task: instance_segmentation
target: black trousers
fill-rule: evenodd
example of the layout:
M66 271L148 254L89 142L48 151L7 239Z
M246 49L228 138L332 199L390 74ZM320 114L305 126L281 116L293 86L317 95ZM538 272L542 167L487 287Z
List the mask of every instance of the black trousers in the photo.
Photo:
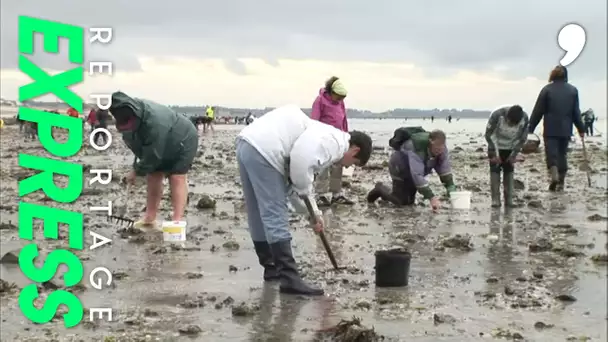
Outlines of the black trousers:
M568 146L570 141L569 137L545 137L544 142L546 162L547 168L549 169L554 166L556 166L560 174L566 174L568 169L567 155L568 151Z

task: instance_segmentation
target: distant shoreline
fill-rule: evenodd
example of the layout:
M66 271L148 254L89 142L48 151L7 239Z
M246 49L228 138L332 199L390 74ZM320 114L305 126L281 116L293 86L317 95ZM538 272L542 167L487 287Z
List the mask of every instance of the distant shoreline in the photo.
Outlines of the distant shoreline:
M432 116L439 119L444 119L451 115L454 118L488 118L492 111L477 111L469 109L458 110L456 109L436 109L432 110L412 109L393 109L385 112L375 113L370 111L354 109L347 109L347 115L349 118L374 119L405 119L428 118ZM216 117L222 117L226 116L235 117L244 117L251 113L258 117L275 108L271 107L260 109L234 108L220 107L216 106ZM63 113L69 108L63 103L41 102L28 102L27 105L34 108L41 108L49 110L56 110ZM185 114L189 116L204 113L206 108L205 106L169 106L177 112ZM16 115L18 107L2 105L1 117L6 118ZM301 108L301 109L310 116L311 108ZM88 108L92 105L86 105Z

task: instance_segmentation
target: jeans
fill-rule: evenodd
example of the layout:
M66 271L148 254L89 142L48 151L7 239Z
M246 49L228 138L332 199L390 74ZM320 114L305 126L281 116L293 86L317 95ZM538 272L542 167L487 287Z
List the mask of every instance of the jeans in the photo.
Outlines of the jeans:
M291 239L291 234L289 228L289 223L287 195L287 180L281 173L268 163L260 153L246 141L239 139L236 144L236 155L248 217L248 225L251 237L254 242L264 242L273 243Z

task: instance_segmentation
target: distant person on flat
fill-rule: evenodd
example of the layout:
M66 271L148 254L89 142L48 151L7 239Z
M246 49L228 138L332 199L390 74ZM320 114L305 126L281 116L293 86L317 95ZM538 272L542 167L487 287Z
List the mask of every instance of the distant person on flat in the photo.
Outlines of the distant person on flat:
M488 144L488 156L490 164L490 176L492 207L501 207L500 189L501 175L501 171L503 174L503 194L506 207L513 207L513 202L514 180L513 175L516 158L527 139L528 133L528 116L519 105L501 107L493 111L490 116L486 127L485 138Z
M214 128L213 124L215 119L215 109L213 106L209 106L206 110L205 115L203 119L203 132L204 134L207 130L208 127L212 132L214 132Z
M313 103L312 107L311 118L336 128L344 132L348 132L348 126L347 117L344 100L347 95L347 91L341 80L338 77L334 76L327 80L324 87L320 89L318 95ZM354 202L344 196L342 189L342 177L343 169L341 165L337 164L319 174L316 180L316 190L319 195L316 202L320 206L328 206L334 204L354 205Z
M588 109L588 110L581 114L585 127L585 131L587 136L594 136L594 123L597 119L592 109Z
M585 127L582 121L577 88L568 82L568 73L565 67L558 65L551 71L548 84L543 87L540 92L530 118L529 130L532 134L539 123L543 118L543 133L546 162L550 177L549 191L563 191L568 167L567 157L568 147L572 133L573 124L578 131L580 137L584 140Z
M444 132L439 130L428 132L421 127L404 127L396 130L393 137L389 141L389 145L394 151L389 160L389 173L392 180L392 189L380 182L376 183L375 187L367 194L367 201L372 204L379 198L399 206L415 204L416 193L421 193L425 199L430 201L431 210L435 211L440 208L440 200L432 191L425 177L435 170L448 193L456 190L452 174L449 156L446 144L446 137Z

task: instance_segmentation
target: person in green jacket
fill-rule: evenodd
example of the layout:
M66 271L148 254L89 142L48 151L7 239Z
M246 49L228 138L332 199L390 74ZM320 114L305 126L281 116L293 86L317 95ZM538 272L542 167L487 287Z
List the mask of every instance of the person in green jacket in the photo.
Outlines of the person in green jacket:
M452 176L451 163L448 150L446 146L446 136L444 132L439 130L428 132L420 127L403 127L396 130L393 137L389 141L389 145L394 151L389 160L389 173L392 180L392 189L381 182L376 183L375 187L367 194L367 201L372 204L379 198L399 206L415 205L416 193L419 193L428 200L433 211L437 211L441 205L439 198L431 189L425 177L431 174L433 170L439 175L440 180L446 189L448 195L457 189Z
M164 177L168 177L170 187L174 221L182 221L187 200L187 174L190 170L198 148L198 137L196 127L184 116L178 114L166 106L150 101L131 97L120 91L112 94L112 103L109 110L116 122L116 126L128 148L134 153L139 161L133 164L133 169L126 178L127 182L133 184L137 176L147 176L147 201L145 215L143 219L135 223L135 227L142 228L155 228L157 212L162 198Z

